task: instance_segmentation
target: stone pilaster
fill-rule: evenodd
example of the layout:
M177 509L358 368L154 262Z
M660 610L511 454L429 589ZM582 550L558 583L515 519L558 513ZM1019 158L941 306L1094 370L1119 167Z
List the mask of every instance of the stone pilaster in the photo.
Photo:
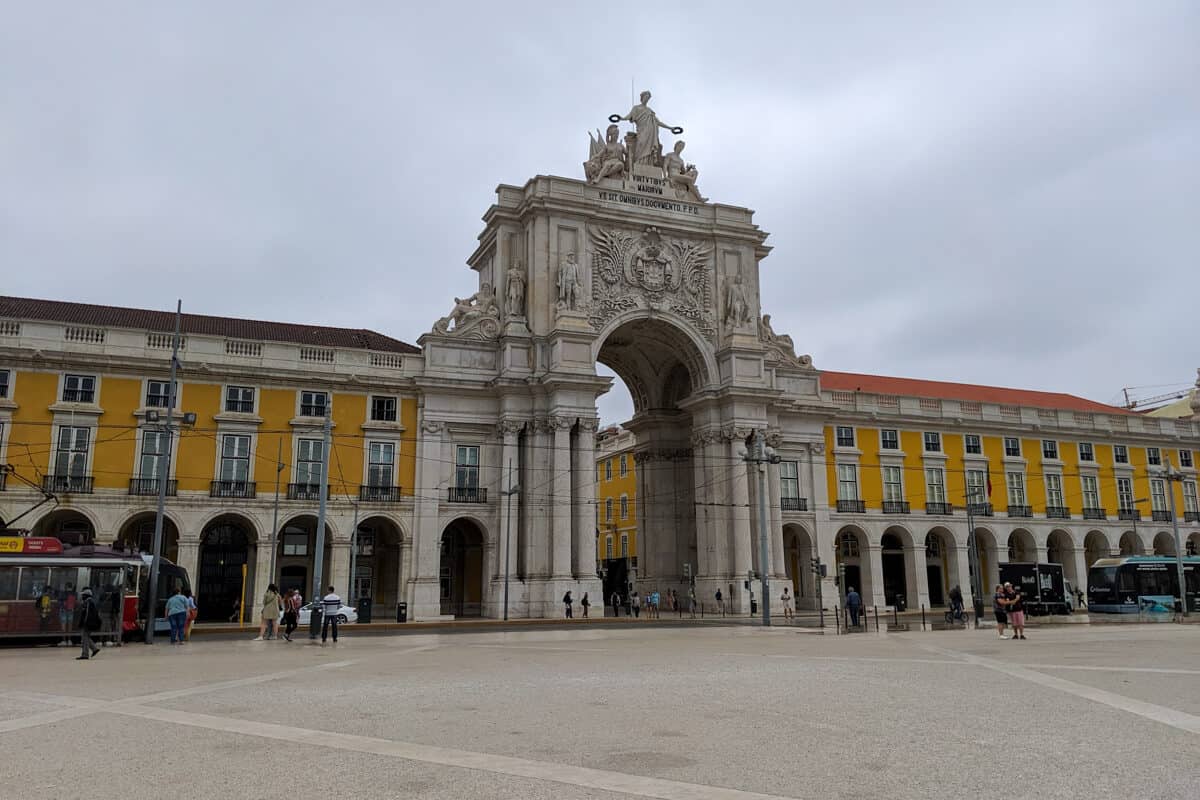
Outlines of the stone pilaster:
M595 436L599 420L591 419L580 419L573 437L572 472L574 479L574 543L572 551L572 566L575 577L579 580L595 577L597 553L595 530L596 485L595 480Z
M562 417L553 417L549 420L553 428L553 488L551 518L552 574L555 579L568 579L572 577L571 553L572 535L572 515L571 434L572 420Z

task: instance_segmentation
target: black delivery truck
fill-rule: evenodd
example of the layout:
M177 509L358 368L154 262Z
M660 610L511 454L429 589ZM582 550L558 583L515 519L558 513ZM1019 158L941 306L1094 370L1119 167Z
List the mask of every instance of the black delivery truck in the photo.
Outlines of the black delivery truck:
M1056 614L1070 614L1072 607L1067 597L1062 565L1053 563L1001 563L999 567L1000 583L1010 583L1024 595L1027 612L1033 616Z

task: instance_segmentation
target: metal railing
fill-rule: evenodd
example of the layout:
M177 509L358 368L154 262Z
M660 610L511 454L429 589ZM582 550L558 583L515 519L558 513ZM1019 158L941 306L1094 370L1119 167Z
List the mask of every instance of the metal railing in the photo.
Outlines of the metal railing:
M131 478L129 485L129 494L137 496L157 496L159 491L159 479L155 478ZM166 494L169 496L177 496L177 480L173 479L168 479L166 487Z
M68 494L72 493L87 494L93 494L93 476L59 475L45 475L43 479L43 489L48 492Z
M990 517L994 516L994 506L990 503L974 503L969 506L970 513L975 516Z
M939 502L926 502L926 513L929 515L949 515L953 513L953 505L949 503Z
M1046 519L1071 519L1071 512L1068 507L1060 506L1047 506L1045 512Z
M1184 511L1184 521L1191 523L1200 522L1200 511ZM0 489L3 489L3 483L0 479Z
M401 487L397 486L384 486L360 485L359 499L362 501L373 502L399 502L401 495Z
M94 403L95 390L72 389L63 389L62 402L89 403Z
M234 498L251 499L256 496L256 483L249 481L225 480L213 480L210 486L210 497L221 498Z
M910 503L906 501L885 501L882 502L882 511L886 514L910 514Z
M782 510L787 511L808 511L807 499L798 497L781 497L780 501Z
M323 417L327 416L328 407L324 404L302 404L300 414L306 417Z
M1086 506L1082 511L1083 520L1100 520L1102 521L1107 519L1106 509L1097 507L1088 508Z
M1032 517L1032 507L1027 505L1009 505L1007 508L1007 516L1011 518L1017 517L1022 518L1028 518Z
M448 502L459 503L487 503L487 489L475 487L448 487Z
M837 502L837 511L845 513L865 513L865 501L859 500L847 500L839 499Z
M1173 520L1172 513L1168 510L1152 510L1152 520L1156 522L1170 522Z
M1118 510L1118 519L1124 521L1141 521L1141 515L1140 510L1136 509L1122 508Z
M321 485L314 483L289 483L287 489L287 499L292 500L320 500ZM327 488L327 496L328 498L328 486Z

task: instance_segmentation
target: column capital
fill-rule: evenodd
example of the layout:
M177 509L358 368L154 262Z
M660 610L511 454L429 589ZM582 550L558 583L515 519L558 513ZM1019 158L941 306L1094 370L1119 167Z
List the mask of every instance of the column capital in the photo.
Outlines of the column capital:
M501 438L505 438L518 435L524 428L526 423L524 420L512 419L502 419L497 425L497 433Z
M441 433L445 428L445 423L440 420L432 420L426 419L422 421L421 425L422 433L431 434Z
M753 428L747 426L731 425L722 427L721 434L726 441L739 441L744 442L750 435L753 431Z

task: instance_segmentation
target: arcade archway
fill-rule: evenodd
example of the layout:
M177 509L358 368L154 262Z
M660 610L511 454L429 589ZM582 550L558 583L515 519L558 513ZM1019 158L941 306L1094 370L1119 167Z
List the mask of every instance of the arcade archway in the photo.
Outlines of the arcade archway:
M254 549L257 537L253 523L240 515L226 514L210 522L203 530L201 536L198 574L194 580L198 609L198 619L202 621L238 621L238 608L244 601L243 618L249 621L254 605L253 591Z
M122 525L117 540L123 549L133 552L148 553L152 551L156 517L155 512L148 511L133 516ZM178 530L169 516L164 515L163 524L161 556L175 563L178 557Z
M316 547L317 517L311 514L302 514L288 519L281 527L277 535L276 548L276 567L278 579L274 581L282 592L295 587L307 601L313 591L314 570ZM339 592L348 592L347 574L333 575L331 569L331 557L333 537L332 529L327 522L325 530L322 565L323 584L333 584ZM266 545L263 549L264 557L270 558L270 547Z
M1121 556L1140 555L1144 553L1144 548L1140 538L1134 531L1126 531L1121 536L1119 542L1119 552Z
M477 617L482 615L485 577L483 564L484 534L478 523L461 517L453 521L444 529L441 540L439 573L440 583L441 614L459 617Z
M1019 563L1037 562L1037 548L1035 539L1030 531L1023 529L1016 529L1010 535L1008 541L1008 561Z
M45 515L33 527L33 535L57 538L66 545L77 546L95 543L97 532L91 519L77 510L59 508Z
M811 562L815 555L812 540L808 533L801 525L791 523L783 526L783 538L786 557L785 561L797 607L816 607L815 580Z

